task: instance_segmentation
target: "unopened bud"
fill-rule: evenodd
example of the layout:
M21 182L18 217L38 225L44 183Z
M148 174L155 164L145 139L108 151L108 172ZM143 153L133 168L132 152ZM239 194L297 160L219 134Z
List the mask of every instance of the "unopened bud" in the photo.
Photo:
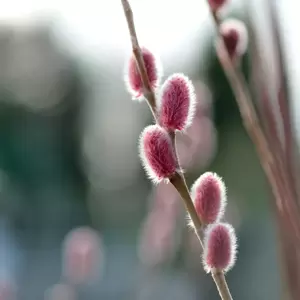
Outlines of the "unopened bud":
M242 21L235 19L228 19L223 22L220 26L220 32L223 38L224 43L227 51L231 59L242 56L246 52L248 44L248 33L244 23Z
M176 171L177 166L175 152L170 138L166 130L161 127L157 125L150 125L144 129L140 137L140 156L144 167L149 177L155 182L160 182L161 180L170 178Z
M220 177L215 173L210 172L206 172L197 179L193 185L191 189L191 194L195 207L197 213L203 223L208 224L216 222L220 220L224 213L224 209L226 204L226 188L224 183Z
M231 225L224 223L217 223L209 226L208 227L205 232L204 249L203 262L205 270L209 272L213 269L221 270L225 272L232 268L235 262L236 256L236 237L234 229Z
M183 130L187 128L192 122L194 116L195 108L195 94L194 87L192 83L189 78L182 74L173 74L166 80L162 87L159 99L159 124L168 130Z
M141 78L140 73L134 54L133 53L129 59L128 64L125 71L125 82L128 90L131 95L136 99L142 98L143 94L143 83ZM160 81L161 75L161 67L159 62L152 52L145 48L141 48L143 58L149 81L151 88L155 90L158 86Z

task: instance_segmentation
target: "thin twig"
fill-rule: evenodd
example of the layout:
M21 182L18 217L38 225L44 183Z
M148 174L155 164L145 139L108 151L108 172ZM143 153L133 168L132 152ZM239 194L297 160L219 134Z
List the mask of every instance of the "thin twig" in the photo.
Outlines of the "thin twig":
M212 276L218 288L219 294L221 295L222 299L231 300L232 300L232 295L231 297L230 291L226 282L224 274L222 270L213 269L212 272Z
M271 30L274 41L272 45L272 51L274 51L275 59L278 66L279 82L275 84L275 90L272 96L274 96L279 109L280 119L276 121L272 110L276 109L272 104L270 92L262 101L267 105L264 111L264 116L263 120L269 124L269 129L266 133L271 148L274 152L277 158L277 163L281 170L277 175L281 182L285 184L285 188L291 191L291 199L287 194L284 200L284 209L279 211L277 208L276 212L278 221L278 229L281 242L280 245L284 263L286 280L289 287L289 293L292 299L298 299L300 294L300 287L295 278L299 278L299 254L297 249L299 248L299 239L295 239L293 231L293 222L299 224L299 201L298 203L299 188L297 180L298 165L294 160L294 151L295 144L293 140L292 119L291 119L286 75L284 65L284 61L282 51L282 45L279 32L275 10L274 1L268 0L268 10L271 22ZM282 127L284 135L282 143L278 138L277 125L278 121ZM264 82L265 89L271 85L266 82L264 77L257 81L256 87ZM253 55L258 58L259 52L255 46L254 53L250 53L252 58ZM289 211L294 210L294 219L291 219ZM252 44L256 42L255 36L251 38ZM256 61L256 66L262 66L262 63Z
M183 175L181 173L177 172L170 178L170 183L174 186L180 195L184 203L185 207L189 214L194 226L195 232L203 250L203 241L202 235L203 225L197 214L192 200Z
M129 0L121 0L123 6L124 12L127 22L132 44L132 48L141 77L143 85L144 91L144 95L146 99L154 117L157 121L156 114L156 99L155 94L152 90L144 63L136 32L134 23L132 10L128 1ZM198 238L202 248L203 248L203 242L202 235L203 225L196 211L193 203L182 171L181 170L174 175L174 176L170 178L170 181L177 190L181 197L184 203L186 209L190 216L195 229L195 232ZM212 272L212 276L219 292L220 296L222 300L232 300L224 274L220 271L216 272ZM175 136L175 132L169 132L170 137L175 151L176 153ZM177 163L180 170L178 156L176 152Z
M293 173L292 159L293 157L293 133L291 121L291 117L289 104L289 98L287 94L287 88L286 75L285 73L282 49L281 37L280 37L278 25L276 21L276 15L273 1L268 0L268 8L271 20L272 30L273 35L275 40L276 48L276 57L278 62L279 74L279 82L278 103L280 111L282 118L284 132L285 150L286 156L285 158L287 162L289 168L291 167L290 171L292 177Z
M287 179L289 182L289 187L293 189L294 197L294 201L296 201L298 206L298 212L299 210L299 202L297 201L299 196L299 185L297 180L299 173L299 167L298 163L295 163L295 151L294 132L292 124L292 118L290 110L290 102L288 90L287 77L286 70L284 66L284 59L282 45L282 39L280 36L278 25L278 19L275 10L275 6L273 2L269 0L268 3L268 7L271 21L272 29L273 37L274 35L275 52L278 64L279 72L279 90L275 92L278 99L278 104L280 111L282 119L284 135L284 146L285 156L282 156L285 160L287 171Z
M121 0L128 27L130 35L133 53L138 67L142 82L143 86L143 94L146 99L155 120L156 120L156 105L155 94L151 86L148 76L140 46L138 40L134 23L133 13L130 5L127 0Z
M277 183L281 185L279 188L285 196L284 201L281 208L285 207L284 211L288 211L290 206L296 213L296 206L293 202L297 199L297 194L290 179L289 172L285 159L285 155L282 143L279 136L276 120L271 99L271 92L266 88L269 86L266 81L262 68L263 64L262 58L258 49L257 37L252 33L253 25L249 29L251 36L251 46L250 53L252 60L252 72L254 88L256 88L257 92L256 96L259 98L261 113L263 129L270 148L273 152L277 167L279 171L275 174ZM294 222L287 214L290 223ZM283 216L283 210L280 215ZM288 203L291 203L289 206Z

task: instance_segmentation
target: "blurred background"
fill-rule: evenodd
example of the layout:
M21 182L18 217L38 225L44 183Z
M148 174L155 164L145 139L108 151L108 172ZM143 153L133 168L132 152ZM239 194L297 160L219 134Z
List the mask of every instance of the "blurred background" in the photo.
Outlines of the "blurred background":
M131 100L123 82L125 62L131 50L130 40L120 1L112 0L59 0L12 0L1 4L0 13L0 299L90 300L95 299L115 300L182 299L220 299L210 277L205 274L202 268L199 246L191 230L186 227L186 214L176 192L172 186L164 184L154 186L148 181L140 164L137 145L140 131L153 120L147 105ZM195 122L185 135L178 136L178 148L189 186L204 171L211 170L223 177L228 187L228 209L225 219L235 226L239 241L239 252L236 266L227 276L234 299L281 299L283 285L275 223L269 190L252 145L243 128L237 107L214 50L214 29L205 0L131 0L140 43L155 51L162 61L165 78L174 72L183 72L192 79L196 88L198 104ZM272 1L276 8L284 52L296 134L300 110L298 101L300 72L298 6L294 1ZM223 12L225 16L234 16L247 21L259 41L266 68L265 78L276 77L276 67L273 61L266 4L268 0L232 0ZM247 78L253 62L247 54L242 64Z

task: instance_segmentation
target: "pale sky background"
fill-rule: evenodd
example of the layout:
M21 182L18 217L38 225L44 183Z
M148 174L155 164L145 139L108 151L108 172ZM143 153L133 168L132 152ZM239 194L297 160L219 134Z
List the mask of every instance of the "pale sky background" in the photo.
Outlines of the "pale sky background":
M69 42L75 46L75 51L87 54L94 55L100 59L104 57L98 54L101 52L112 53L112 51L123 56L124 49L129 49L129 45L128 33L121 5L121 1L115 0L10 0L1 5L0 16L0 20L17 22L21 25L29 24L38 20L48 19L55 20L58 27L67 37ZM183 53L180 46L192 38L199 34L199 30L205 30L208 19L208 8L205 0L131 0L138 29L138 33L141 38L141 42L146 44L150 47L154 47L163 58L166 53L170 56L170 50L175 57L179 50L183 58ZM194 47L189 47L183 51L189 52ZM232 4L240 1L236 0ZM189 55L185 55L185 60Z
M45 20L53 20L61 38L67 45L71 45L74 53L91 57L103 62L107 62L107 55L123 58L125 51L129 51L130 47L127 29L121 5L120 0L11 0L2 2L0 12L0 22L15 22L22 26ZM199 49L192 46L199 43L199 33L207 34L207 26L211 26L206 0L131 0L140 41L155 50L161 57L166 66L176 58L177 65L185 67L192 67L195 63L194 51ZM289 46L290 55L293 59L292 70L293 76L300 78L299 62L300 38L293 38L298 36L299 21L298 10L300 6L296 0L276 0L280 4L280 11L285 23L284 28ZM263 20L264 11L259 8L263 0L246 1L258 6L255 12ZM243 4L244 0L229 0L229 8Z
M67 45L72 45L74 53L87 55L103 62L107 62L107 55L113 55L122 58L124 54L124 50L129 51L130 47L127 29L120 1L121 0L11 0L2 2L0 12L0 22L16 22L22 26L43 20L53 20L63 40ZM138 32L141 42L154 49L161 57L166 67L176 57L178 66L188 67L196 65L193 53L197 47L192 47L195 42L199 43L199 33L207 33L207 26L211 26L206 0L131 0L135 15ZM285 23L284 28L289 45L290 57L293 57L292 72L295 77L300 78L299 60L300 41L298 37L299 17L298 13L300 6L296 0L276 0L280 4L280 11ZM263 18L263 10L259 9L264 0L253 0L246 2L258 5L255 13ZM243 0L229 0L229 7L235 7L243 3Z
M58 36L75 55L105 66L107 63L107 68L112 75L119 69L125 55L130 49L130 42L120 0L11 0L2 2L0 12L0 22L8 23L12 22L24 27L39 21L49 20L54 22ZM209 31L207 27L211 25L206 0L131 0L140 42L155 50L162 60L165 68L168 72L179 71L184 72L188 69L190 73L199 66L198 61L203 58L199 52L199 35L204 37ZM300 4L294 0L277 0L283 21L284 37L286 41L287 56L290 60L289 69L291 91L295 100L299 95L300 67L300 38L298 30L300 26L299 12ZM263 23L265 13L261 7L263 0L246 1L256 6L255 13ZM294 101L294 111L297 127L300 128L300 107L298 101ZM243 4L243 0L231 0L229 7L234 7ZM114 61L108 59L113 57ZM177 69L173 69L175 64Z

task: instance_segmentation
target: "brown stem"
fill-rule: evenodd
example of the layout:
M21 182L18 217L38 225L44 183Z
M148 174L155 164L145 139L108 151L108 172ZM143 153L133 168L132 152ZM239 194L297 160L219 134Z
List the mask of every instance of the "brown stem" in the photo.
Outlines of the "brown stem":
M141 77L143 86L143 94L146 99L155 120L157 123L156 112L156 99L155 94L152 89L150 83L145 66L141 50L139 45L134 23L132 10L128 0L121 0L129 31L131 39L132 48ZM181 197L184 203L186 209L190 216L194 226L196 234L198 238L202 248L203 248L202 234L202 223L197 214L188 189L183 173L179 171L170 178L170 181L177 190ZM214 280L222 300L232 300L224 275L219 274L211 274ZM172 141L172 144L176 153L178 168L180 171L180 168L175 142L175 132L169 132L169 135Z
M185 180L184 176L178 172L176 172L170 179L171 184L174 186L180 195L184 203L186 210L189 214L194 226L195 232L197 236L202 248L203 248L202 235L203 224L200 219L196 211L192 200L187 186Z
M222 270L213 269L212 272L212 276L218 288L218 289L220 295L223 300L232 300L232 297L230 291L226 282L224 274Z

